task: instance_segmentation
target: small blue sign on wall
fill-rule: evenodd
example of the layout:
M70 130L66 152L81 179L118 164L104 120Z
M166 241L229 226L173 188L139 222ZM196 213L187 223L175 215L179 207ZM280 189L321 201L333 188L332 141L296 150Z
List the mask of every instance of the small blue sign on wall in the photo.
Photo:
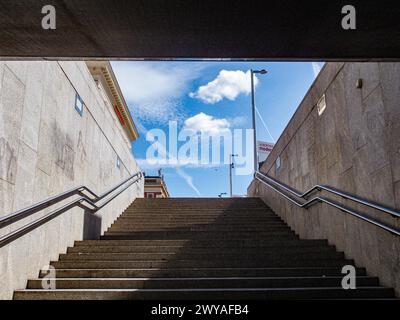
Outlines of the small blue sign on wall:
M75 109L82 117L83 113L84 104L81 98L77 92L76 94L75 105Z

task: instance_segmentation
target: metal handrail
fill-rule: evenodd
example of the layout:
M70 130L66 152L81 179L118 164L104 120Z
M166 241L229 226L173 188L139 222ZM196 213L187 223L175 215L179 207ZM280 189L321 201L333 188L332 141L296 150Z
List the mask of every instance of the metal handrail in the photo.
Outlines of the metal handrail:
M256 175L261 175L265 179L270 181L289 192L296 196L296 197L305 199L311 194L316 191L321 191L323 190L334 194L346 199L375 209L380 211L385 212L395 217L400 218L400 213L390 208L385 207L381 205L374 203L368 201L354 196L324 185L317 185L313 187L307 191L303 193L299 193L295 190L272 178L258 171L257 170Z
M50 206L60 202L75 195L80 195L91 201L95 203L101 200L107 196L112 192L130 180L139 175L142 176L142 172L138 172L122 181L122 182L99 195L95 193L87 187L82 185L73 189L67 191L46 199L31 206L20 210L0 218L0 229L4 227L27 217ZM85 197L84 191L88 192L93 198L92 200L86 196Z
M142 179L143 175L140 171L124 180L120 183L98 196L87 187L81 186L45 200L32 206L8 215L0 219L0 229L1 229L32 214L50 206L76 194L81 194L80 197L49 213L38 219L27 224L20 228L15 230L4 236L0 237L0 248L53 219L65 212L77 206L92 212L96 212L105 206L132 185ZM96 203L103 199L119 188L126 183L124 187L101 204L97 205ZM87 191L95 197L92 199L82 193L82 189ZM126 184L129 180L130 182Z
M293 189L274 179L258 171L257 171L254 176L256 180L260 181L292 203L301 208L307 209L312 206L320 202L325 203L347 213L369 223L379 227L395 235L400 236L400 230L384 224L374 219L368 217L345 206L329 199L324 197L315 197L305 202L301 202L296 199L294 199L278 189L278 187L283 189L288 192L293 196L304 199L308 197L313 192L317 190L319 191L324 190L344 198L389 214L395 217L400 217L400 213L391 209L356 197L326 186L318 185L312 188L308 191L302 194L297 192Z

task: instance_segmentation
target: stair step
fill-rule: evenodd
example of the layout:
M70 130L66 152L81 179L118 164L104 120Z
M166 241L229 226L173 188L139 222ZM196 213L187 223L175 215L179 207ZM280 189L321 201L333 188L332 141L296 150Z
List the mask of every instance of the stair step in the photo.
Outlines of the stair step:
M266 262L283 260L316 259L344 259L344 253L333 251L325 251L323 252L305 252L288 254L284 252L279 252L267 253L261 252L258 254L247 253L238 254L235 252L231 254L224 253L222 252L217 255L213 253L195 253L191 252L181 253L76 253L60 254L59 261L89 261L96 260L119 261L138 261L161 260L171 261L172 260L196 260L207 259L214 262L222 260L249 261L256 260Z
M203 254L208 253L213 255L222 253L233 254L248 254L252 255L266 253L272 254L279 253L291 254L298 253L321 252L336 252L335 247L313 246L295 247L297 246L284 246L277 248L273 246L255 247L216 247L212 248L204 247L191 247L188 249L183 246L127 246L81 246L71 247L67 249L67 253L176 253L178 254L190 250L191 253L196 254L202 253Z
M265 225L272 225L281 224L286 225L282 220L274 218L264 219L260 219L249 221L248 222L249 218L237 219L225 219L222 221L211 219L193 219L191 220L182 218L182 219L171 218L165 217L160 217L156 220L152 220L147 217L146 218L130 217L121 217L115 221L124 224L135 224L139 223L147 225L157 225L180 224L192 224L207 225L211 224L215 226L232 225L240 225L255 226L260 224Z
M115 234L106 232L104 236L101 236L101 240L157 240L161 239L170 240L178 240L195 241L195 242L208 239L211 241L219 243L224 241L228 242L238 240L234 233L226 234L212 234L204 232L200 234L184 233L179 234L177 233L159 232L147 233L149 232L139 233L127 233ZM280 239L280 240L289 239L287 240L299 239L294 233L279 234L273 233L269 233L271 234L259 236L262 240L269 241ZM239 237L243 240L246 241L246 240L250 241L255 238L249 234L248 235Z
M342 267L345 265L354 265L353 261L349 261L340 259L298 260L294 260L284 259L280 260L276 259L266 262L255 259L251 261L225 260L214 261L194 260L189 260L180 260L166 261L160 260L138 261L109 261L105 260L77 261L54 261L50 264L56 268L67 269L67 268L80 269L90 269L105 268L109 269L134 268L180 268L203 267L230 267L235 268L242 267L246 268L253 267L310 267L316 266L321 267Z
M68 279L46 278L45 282L53 280L57 289L155 289L179 289L202 288L275 288L312 287L340 287L343 277L251 277L225 277L221 278L125 278L90 278ZM356 280L357 287L366 287L379 286L379 280L375 277L357 277ZM34 279L28 281L27 289L43 289L42 279Z
M289 235L294 236L294 232L289 229L285 230L273 230L269 231L267 230L256 232L252 232L249 230L239 231L241 230L218 230L212 231L204 230L206 231L200 230L183 231L175 230L167 230L145 231L139 232L131 231L133 232L125 231L106 231L104 235L121 235L128 234L134 236L136 235L141 236L145 236L147 235L153 237L158 236L160 240L166 237L174 236L185 237L189 239L195 237L203 237L208 239L229 237L240 238L254 238L254 234L261 238L273 236L285 236Z
M255 205L237 206L228 205L230 206L207 205L201 204L202 205L186 204L176 204L174 205L159 205L137 206L132 206L126 209L124 212L145 211L149 212L156 211L161 211L166 209L171 210L175 210L178 212L186 212L195 211L203 213L212 212L240 212L244 211L261 212L265 212L271 214L275 214L273 211L264 206Z
M247 247L270 246L279 248L285 246L303 247L304 246L328 246L328 240L313 240L283 239L274 240L252 239L239 239L235 238L230 241L216 242L213 240L206 240L202 239L195 242L189 239L185 240L169 240L165 239L161 240L93 240L75 241L74 245L77 247L84 246L158 246L189 246L194 248L199 247L216 247L220 248L227 247Z
M104 268L100 269L56 269L56 277L59 278L126 278L145 277L149 278L162 277L246 277L300 277L323 276L343 276L341 267L310 267L306 268L187 268L147 269L108 269ZM363 268L356 268L356 272L357 276L366 276L366 270ZM48 270L41 270L40 277L44 277L48 274Z
M255 216L251 214L245 215L238 215L234 216L230 215L200 215L202 216L185 214L179 215L170 215L165 213L163 214L151 214L153 215L145 214L138 214L124 215L117 219L123 221L134 220L138 220L150 222L160 222L177 221L200 222L204 221L210 223L221 223L219 224L234 222L249 224L260 222L277 221L284 222L275 216Z
M278 299L361 299L393 298L393 290L381 287L364 287L353 290L344 290L340 287L325 287L321 288L233 288L203 289L115 289L87 289L83 290L79 289L63 290L28 290L16 291L13 298L17 300L29 299L34 300L38 299L43 300L65 299L70 300L82 299L97 300L110 300L114 299L123 300L183 300L255 300Z
M196 229L216 231L220 230L224 230L247 231L256 231L258 232L274 230L291 230L291 228L286 225L282 223L268 224L259 224L253 227L248 226L244 226L241 224L226 224L223 226L211 226L207 224L191 223L181 223L149 224L142 223L138 222L126 223L120 222L118 221L111 225L109 229L120 229L127 228L125 229L150 230L156 229L175 230Z
M146 215L169 216L174 216L181 217L185 216L202 217L224 216L229 217L243 216L266 217L278 217L274 212L263 209L257 208L242 208L244 209L236 208L229 209L224 208L220 209L217 208L209 209L191 208L193 209L171 208L146 208L140 209L139 208L126 210L123 214L126 215L141 215L146 216Z
M118 218L114 223L118 222L125 224L135 224L139 223L149 225L155 225L178 224L192 224L207 225L221 227L227 225L239 225L251 227L256 226L260 224L265 225L277 225L275 224L288 225L284 221L274 218L263 219L259 219L248 221L250 217L244 218L231 218L227 219L211 218L206 218L202 219L196 218L181 218L159 217L152 218L146 217L137 217L133 216L129 217Z
M217 233L226 232L230 232L251 233L255 232L259 233L272 232L293 232L289 227L284 225L274 226L266 226L268 227L259 226L252 228L244 227L236 226L238 227L226 226L222 227L210 226L178 226L170 227L161 225L149 227L150 226L132 225L115 225L110 227L107 232L147 232L159 231L178 232L180 233L185 232L219 232Z

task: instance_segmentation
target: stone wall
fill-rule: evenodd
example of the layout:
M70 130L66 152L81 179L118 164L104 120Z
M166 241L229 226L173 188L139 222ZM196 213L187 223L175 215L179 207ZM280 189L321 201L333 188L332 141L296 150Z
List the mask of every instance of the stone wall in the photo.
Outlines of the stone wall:
M85 185L98 194L103 192L139 170L130 150L130 143L110 105L103 100L93 79L84 62L26 62L17 61L13 62L0 62L0 215L5 215L33 204L48 197L78 186ZM48 264L50 260L55 260L76 240L98 237L135 198L143 196L143 181L131 187L95 215L89 214L78 208L71 210L19 239L0 249L0 298L6 299L11 298L14 289L21 289L25 287L27 278L38 277L39 269ZM50 210L45 210L0 231L1 236L41 216ZM85 104L82 116L74 109L76 90ZM121 159L120 169L117 166L117 156Z
M263 165L261 171L303 192L317 184L324 184L395 209L400 210L400 63L327 63L307 94L278 141L269 157ZM394 287L400 296L400 238L374 226L326 205L319 204L307 210L297 208L270 189L258 182L252 182L247 193L252 196L259 196L304 239L326 238L340 250L344 251L347 257L355 259L356 265L365 266L369 274L379 276L383 285ZM329 195L333 199L392 226L400 227L400 220L377 211L368 209ZM327 109L319 117L316 104L325 92ZM363 79L363 88L356 88L357 79ZM275 163L278 155L281 159L281 167L277 169Z

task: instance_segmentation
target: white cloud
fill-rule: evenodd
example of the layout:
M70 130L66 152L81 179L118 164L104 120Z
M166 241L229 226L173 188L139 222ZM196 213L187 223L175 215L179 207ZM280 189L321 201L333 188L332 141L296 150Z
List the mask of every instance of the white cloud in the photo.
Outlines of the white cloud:
M177 174L186 181L186 182L190 187L193 191L194 190L199 197L201 196L200 192L197 188L193 183L193 177L187 174L182 168L178 167L176 169Z
M118 80L125 98L130 108L131 113L136 119L139 118L144 121L148 120L152 121L165 122L169 120L180 120L176 118L184 116L182 110L178 111L181 106L180 100L188 92L191 81L198 77L200 71L204 68L204 64L197 63L155 62L122 62L121 61L111 63Z
M184 125L184 129L191 130L202 133L202 134L207 135L213 136L214 135L218 135L227 131L229 131L231 124L227 119L223 118L215 118L202 112L194 116L185 120Z
M236 117L227 119L232 127L236 126L237 127L244 126L246 124L247 118L243 116L238 116Z
M198 99L207 104L214 104L226 98L233 101L241 94L249 94L251 91L251 75L250 71L244 72L239 70L235 71L221 70L217 77L212 81L205 85L199 87L196 91L189 94L190 97ZM255 85L257 85L259 80L255 76Z

